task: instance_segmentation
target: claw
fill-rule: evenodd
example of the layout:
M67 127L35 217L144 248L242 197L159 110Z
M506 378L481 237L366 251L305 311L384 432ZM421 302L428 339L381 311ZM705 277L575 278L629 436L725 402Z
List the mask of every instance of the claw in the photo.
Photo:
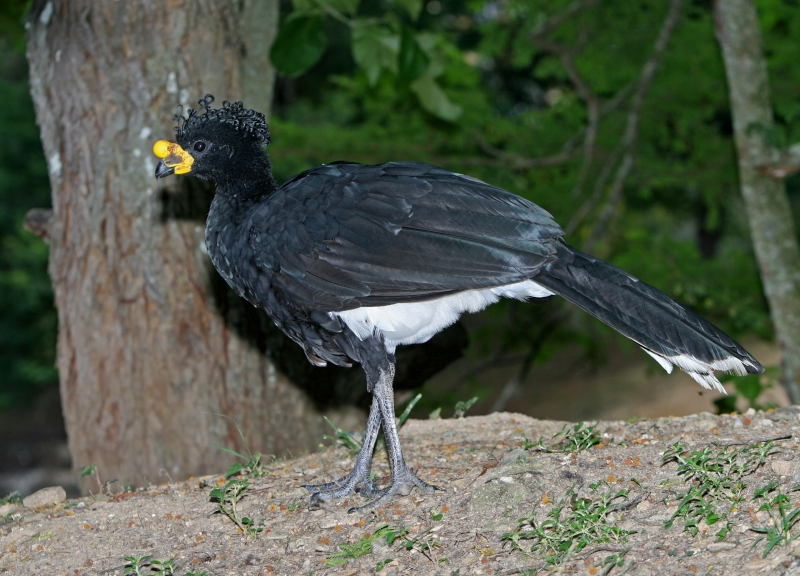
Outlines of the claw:
M394 475L393 481L390 486L377 492L373 500L359 507L349 508L348 513L355 513L366 512L374 509L389 501L395 496L407 496L415 486L427 494L432 494L438 490L443 490L438 486L430 484L422 480L407 468L405 468Z

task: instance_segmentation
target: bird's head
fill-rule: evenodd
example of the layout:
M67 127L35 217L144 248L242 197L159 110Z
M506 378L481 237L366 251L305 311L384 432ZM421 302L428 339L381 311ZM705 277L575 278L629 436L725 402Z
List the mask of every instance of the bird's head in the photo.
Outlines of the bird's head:
M220 185L232 180L241 181L248 176L269 171L269 163L265 149L270 137L263 113L244 108L242 102L224 102L221 108L211 108L215 98L209 94L198 102L200 106L197 110L190 108L185 117L181 107L175 118L176 143L160 139L153 147L154 154L161 159L156 168L155 175L158 179L174 174L190 173L200 178L214 180Z

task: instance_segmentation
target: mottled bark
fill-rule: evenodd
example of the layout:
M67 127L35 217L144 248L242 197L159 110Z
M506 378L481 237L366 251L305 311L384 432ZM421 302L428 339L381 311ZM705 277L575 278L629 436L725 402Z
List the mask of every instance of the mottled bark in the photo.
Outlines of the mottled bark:
M795 143L787 148L779 151L773 157L771 163L760 167L762 173L774 178L782 179L800 171L800 143Z
M154 181L153 140L173 137L171 120L177 103L190 105L209 91L220 101L243 99L248 106L269 112L274 74L267 54L277 26L277 0L151 2L147 1L83 2L35 2L29 17L29 56L31 85L52 185L53 217L48 223L51 274L59 317L58 364L64 413L75 467L96 463L102 478L134 485L159 481L165 472L177 478L220 470L226 457L214 445L244 449L230 417L241 425L251 450L276 454L297 453L316 447L323 434L322 421L309 394L289 382L263 352L270 346L261 315L225 290L205 255L203 229L210 191L192 179L171 179L168 192Z
M716 0L715 5L716 34L721 47L728 81L741 188L747 211L753 243L778 342L783 353L784 383L792 403L800 403L800 258L794 225L784 183L764 174L762 168L776 161L781 153L770 142L769 136L773 129L773 114L770 98L767 68L756 9L752 0Z

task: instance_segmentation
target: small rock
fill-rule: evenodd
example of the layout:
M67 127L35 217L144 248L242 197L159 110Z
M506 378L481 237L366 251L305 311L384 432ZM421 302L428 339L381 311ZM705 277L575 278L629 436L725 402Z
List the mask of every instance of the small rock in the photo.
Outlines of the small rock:
M771 462L771 466L776 475L782 476L789 476L793 475L797 473L794 463L789 461L781 460Z
M59 486L55 486L42 489L28 496L23 499L23 506L26 508L38 508L47 505L59 503L66 500L66 493L63 487Z
M709 551L714 552L718 552L735 549L737 545L732 542L712 542L707 545L706 548Z
M765 418L760 420L759 424L763 427L773 427L774 425L773 421L769 419Z
M649 509L652 505L649 501L645 500L641 502L636 506L637 510L641 511L645 511Z

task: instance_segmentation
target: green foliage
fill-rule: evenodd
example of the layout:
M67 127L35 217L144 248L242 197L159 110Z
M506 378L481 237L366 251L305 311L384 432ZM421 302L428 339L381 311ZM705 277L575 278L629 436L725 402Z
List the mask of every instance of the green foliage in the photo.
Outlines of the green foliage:
M512 550L518 550L543 556L549 566L558 566L569 556L579 552L589 545L611 542L627 542L627 536L636 533L617 527L615 515L619 501L628 499L629 490L610 490L607 483L590 484L593 498L581 498L573 487L568 489L567 493L547 514L544 519L537 519L534 511L529 516L518 519L516 528L502 536L503 542L510 544ZM523 549L522 540L532 540L532 546L527 550ZM607 489L602 492L597 491L601 486ZM614 558L613 565L622 559Z
M6 496L1 498L0 499L0 506L10 503L22 503L22 499L21 494L17 491L13 491Z
M353 544L339 544L340 552L330 554L326 557L328 566L339 566L346 565L349 559L356 559L362 556L373 553L373 543L377 540L384 539L389 546L397 541L408 551L415 550L426 555L431 560L430 552L441 543L429 537L432 527L411 538L407 528L393 527L387 524L383 524L376 528L373 533L365 535ZM393 559L385 559L376 563L376 572L380 571Z
M668 3L646 0L635 3L600 3L577 11L544 37L571 50L576 72L603 107L592 157L585 164L582 146L589 116L588 103L559 57L532 41L532 35L573 5L569 0L443 3L441 13L431 12L427 3L416 17L392 5L362 0L353 16L328 17L329 29L342 31L340 44L331 43L313 74L298 79L296 100L282 104L272 121L274 167L280 180L319 163L344 159L372 163L401 159L425 161L476 177L526 197L547 209L564 226L575 220L566 239L573 245L588 249L677 299L735 336L751 333L770 339L772 330L739 194L726 82L714 30L711 4L687 3L645 96L638 123L634 162L608 228L596 228L608 192L620 155L619 144L631 111L630 99L668 9ZM601 360L604 344L619 335L559 300L538 306L506 300L488 309L471 332L470 355L503 359L533 353L533 364L545 362L565 343L580 343L591 360ZM780 121L786 143L800 139L794 108L800 106L795 86L800 83L800 67L781 53L795 54L800 13L782 0L760 3L775 93L780 95ZM405 38L405 59L419 47L428 58L426 71L404 86L417 71L400 73L401 39ZM558 155L567 151L566 160L535 168L525 168L524 160ZM446 400L426 395L430 410Z
M468 410L477 402L479 398L475 396L466 401L460 401L456 403L453 418L463 418Z
M258 525L249 517L242 516L238 509L238 504L246 494L250 484L248 481L240 479L230 479L223 487L212 489L209 496L210 500L217 503L217 507L213 512L223 514L236 524L239 530L248 537L254 537L263 531L262 522Z
M261 461L261 453L255 453L248 458L243 455L237 453L224 448L221 449L245 460L244 464L237 462L229 467L224 476L227 479L235 475L239 475L247 477L258 477L269 474L263 468L263 464Z
M127 575L146 576L177 576L174 557L165 561L153 560L153 555L142 556L140 557L131 555L124 558L126 564L123 574ZM209 573L204 570L201 572L188 571L184 576L205 576Z
M316 63L322 55L327 44L327 38L324 31L322 14L301 14L295 17L287 19L281 28L273 44L270 54L271 61L282 74L289 76L295 76L304 72Z
M753 544L754 548L760 541L765 541L765 547L762 557L765 558L776 545L788 545L800 536L800 532L793 530L800 520L800 507L793 506L788 496L782 493L779 483L773 480L765 486L757 490L754 495L754 500L759 500L763 502L757 511L766 511L771 521L767 526L750 528L756 532L762 534ZM790 491L794 492L800 490L800 485L795 485Z
M559 452L568 454L581 452L601 443L603 438L596 431L597 425L585 426L584 422L579 422L572 426L565 424L560 431L553 436L553 439L560 438L559 442L553 446L545 447L541 438L537 443L533 443L525 437L523 440L523 447L525 450L534 449L540 451L552 453Z
M398 419L397 426L398 430L403 426L409 417L411 412L415 406L420 400L423 394L419 393L414 396L416 397L411 399L399 418Z
M123 574L128 574L140 576L148 575L157 576L175 576L174 559L164 560L166 561L152 560L153 556L149 555L140 557L132 556L125 557L126 566Z
M708 446L689 452L685 443L677 442L664 452L661 464L674 461L678 463L677 474L690 484L687 491L679 496L677 509L664 525L665 529L671 528L676 520L680 520L684 526L684 530L694 536L699 532L701 521L710 527L721 522L721 527L716 534L718 541L724 540L733 527L728 514L740 505L744 498L745 483L744 478L754 473L777 448L773 442L752 445L737 449L726 446Z
M364 536L352 545L344 544L338 545L341 551L327 555L327 560L326 564L329 566L338 566L347 564L349 559L355 559L373 552L373 542L378 539L386 539L389 544L395 539L396 530L389 527L387 523L376 529L373 533Z
M57 374L54 367L55 357L56 315L53 305L53 293L47 273L48 250L46 244L22 227L23 220L29 208L50 206L50 191L46 167L27 84L27 66L24 56L11 50L7 41L0 38L0 46L5 53L0 68L0 140L4 143L0 148L0 375L0 412L31 402L40 391L57 383ZM18 21L23 12L11 10L17 3L6 4L4 27Z
M237 462L231 465L225 474L225 479L238 475L251 478L255 478L268 475L270 473L264 469L264 464L261 459L262 455L259 453L252 453L249 448L247 441L240 427L236 421L229 417L223 414L216 413L215 415L226 419L234 424L248 454L244 455L228 448L217 445L215 447L244 461L244 463Z
M351 455L355 455L358 454L362 446L362 442L354 438L352 434L336 426L325 416L323 416L326 422L335 431L333 436L324 435L324 439L329 440L334 440L340 445L348 449Z
M324 29L323 18L327 15L338 27L337 32L349 34L352 60L363 74L355 83L373 91L392 90L391 100L396 102L406 99L409 92L414 94L421 108L433 116L453 123L462 115L463 109L452 101L436 79L444 73L448 58L458 55L442 43L443 37L418 31L407 21L416 22L422 8L421 0L396 0L388 5L389 10L380 17L362 17L358 0L341 0L329 3L324 0L302 0L293 4L294 10L284 21L271 50L271 60L281 74L292 77L309 71L321 58L328 44ZM340 77L339 82L348 82Z

